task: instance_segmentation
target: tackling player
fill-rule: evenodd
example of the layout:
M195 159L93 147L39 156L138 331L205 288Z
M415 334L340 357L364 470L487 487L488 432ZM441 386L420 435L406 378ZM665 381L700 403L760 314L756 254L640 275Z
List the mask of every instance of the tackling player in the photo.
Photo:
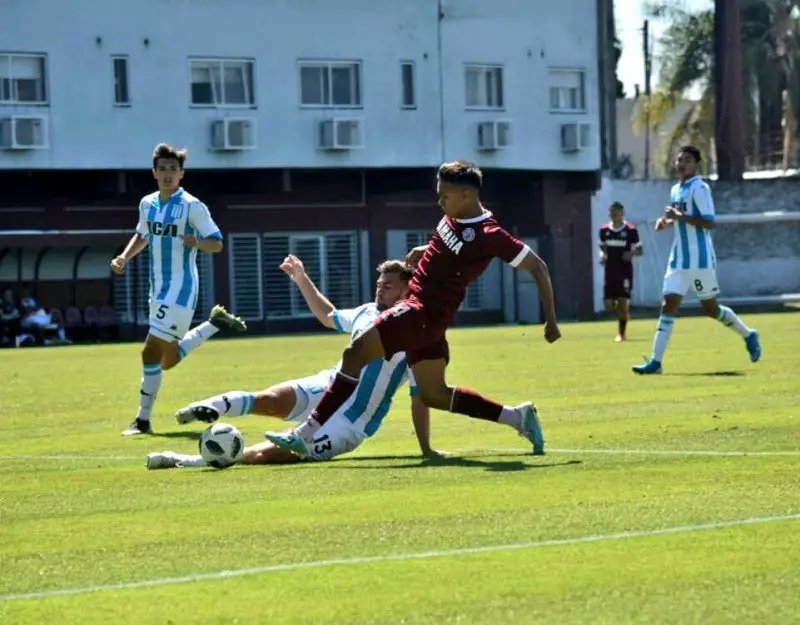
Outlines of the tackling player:
M398 353L388 360L378 358L366 365L361 373L361 381L355 393L315 435L306 457L311 460L323 461L351 451L377 432L390 408L393 395L406 378L410 383L412 418L422 454L428 457L439 456L429 445L429 409L423 404L408 368L405 354ZM175 418L182 424L196 420L212 423L220 417L235 417L250 413L295 421L304 420L319 403L326 388L338 370L339 365L305 378L283 382L257 393L232 391L192 404L178 411ZM388 260L379 265L375 301L350 310L337 310L309 278L300 259L290 254L280 267L294 281L316 318L325 326L355 336L370 326L380 312L388 309L406 295L411 272L402 261ZM268 441L245 448L242 458L242 464L269 464L296 462L304 458L294 452L282 450ZM152 469L207 465L200 455L186 455L167 452L147 454L147 468Z
M665 208L665 214L656 221L655 229L659 231L675 225L675 237L663 284L663 298L651 358L641 365L631 367L634 372L640 374L658 374L662 372L662 360L683 298L688 290L692 289L699 299L705 313L739 334L743 339L752 362L758 362L761 352L758 333L746 326L731 308L719 305L717 298L719 291L716 273L716 260L711 235L715 225L715 210L710 188L697 173L701 158L699 149L688 145L680 148L676 158L676 168L679 180L671 189L671 204Z
M508 425L532 442L534 454L544 454L544 440L535 407L529 402L516 407L504 406L469 389L449 386L445 381L445 371L449 358L449 350L445 335L465 295L467 285L481 275L495 257L530 273L537 283L546 319L544 337L550 343L561 337L556 318L552 287L547 266L529 247L506 231L479 200L483 174L473 162L458 161L444 164L438 170L437 190L439 202L445 214L427 245L413 249L406 261L411 265L418 261L410 283L408 297L384 312L344 350L341 367L319 404L303 423L285 433L267 433L267 438L281 448L303 455L310 454L318 432L357 389L363 366L376 359L390 357L405 350L425 406Z
M142 350L143 375L141 379L139 408L135 419L122 434L127 436L151 433L151 415L161 383L162 371L174 367L186 356L222 329L246 330L246 324L220 306L213 307L209 320L189 330L198 300L199 282L196 260L198 250L216 254L223 249L222 236L206 205L180 187L187 153L165 144L158 144L153 153L153 174L159 190L146 196L140 202L136 232L120 255L111 261L111 270L118 275L123 274L127 263L147 247L149 255L150 278L149 297L149 331Z
M626 329L630 314L630 301L633 288L633 257L641 256L643 252L637 228L624 220L624 207L620 202L613 202L609 209L610 222L601 227L599 233L599 263L604 266L604 305L607 313L617 312L618 321L618 333L615 340L620 343L626 339Z

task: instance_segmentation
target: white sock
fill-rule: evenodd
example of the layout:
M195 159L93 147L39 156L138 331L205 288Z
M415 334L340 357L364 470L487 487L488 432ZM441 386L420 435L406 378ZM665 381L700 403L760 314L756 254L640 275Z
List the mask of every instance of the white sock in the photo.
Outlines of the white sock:
M207 466L207 462L200 455L180 454L174 454L183 467L202 467Z
M663 357L674 326L675 318L669 315L661 314L659 318L653 346L652 360L662 362Z
M732 309L726 306L719 306L719 312L717 318L722 324L736 332L741 336L745 338L753 331L745 325Z
M233 391L209 398L202 403L210 403L220 414L225 416L236 417L252 413L255 406L255 395L242 391Z
M143 367L143 374L140 389L140 405L136 417L138 419L149 421L151 417L153 407L155 403L162 379L162 370L160 364L145 364Z
M178 352L181 360L187 356L192 351L201 345L217 333L220 329L212 325L209 321L205 321L187 332L183 339L178 344Z
M322 427L311 415L306 420L295 428L295 432L301 439L307 443L312 441L316 432Z
M498 420L499 423L505 424L510 426L520 432L522 425L522 416L520 412L517 408L506 406L504 406Z

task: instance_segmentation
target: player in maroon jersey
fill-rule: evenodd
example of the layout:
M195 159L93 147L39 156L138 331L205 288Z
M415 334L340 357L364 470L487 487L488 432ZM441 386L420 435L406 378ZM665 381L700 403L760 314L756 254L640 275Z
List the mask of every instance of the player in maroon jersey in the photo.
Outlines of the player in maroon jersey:
M615 340L619 342L626 340L626 329L629 316L629 307L633 283L633 257L642 255L643 252L637 228L624 220L624 207L620 202L613 202L609 209L610 222L601 227L599 233L599 263L604 266L604 287L603 296L605 309L609 313L617 312L618 321L618 333Z
M543 336L550 344L560 338L555 311L552 287L547 266L529 247L506 231L479 200L483 174L476 165L464 161L442 164L438 171L437 188L439 203L445 213L427 245L412 250L407 257L408 264L416 266L409 286L408 297L382 313L375 322L345 349L340 370L317 407L303 424L283 433L266 433L266 437L277 446L303 456L308 454L315 433L354 392L363 367L377 358L387 358L405 351L423 401L429 407L509 425L533 444L533 454L544 454L544 440L535 407L529 402L515 407L505 406L466 388L447 386L444 373L450 356L445 335L465 295L467 285L481 275L495 257L531 274L537 284L546 319Z

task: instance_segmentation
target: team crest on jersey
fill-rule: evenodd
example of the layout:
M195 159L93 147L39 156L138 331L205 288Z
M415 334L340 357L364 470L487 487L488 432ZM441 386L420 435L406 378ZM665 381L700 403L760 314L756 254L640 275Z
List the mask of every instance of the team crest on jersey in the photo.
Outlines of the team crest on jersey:
M448 249L456 255L458 255L464 243L452 230L447 223L445 219L442 219L437 227L437 232Z
M470 242L474 241L476 234L474 228L469 227L462 230L462 239L466 242Z

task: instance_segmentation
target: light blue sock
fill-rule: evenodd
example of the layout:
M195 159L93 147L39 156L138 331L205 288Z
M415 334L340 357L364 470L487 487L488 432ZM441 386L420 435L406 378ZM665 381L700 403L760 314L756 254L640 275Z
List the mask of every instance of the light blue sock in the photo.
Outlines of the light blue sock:
M204 403L209 403L218 411L221 416L237 417L252 413L255 407L255 395L242 391L232 391L212 397L204 401Z
M675 318L669 315L661 314L659 318L653 346L652 360L662 362L663 357L673 329Z

